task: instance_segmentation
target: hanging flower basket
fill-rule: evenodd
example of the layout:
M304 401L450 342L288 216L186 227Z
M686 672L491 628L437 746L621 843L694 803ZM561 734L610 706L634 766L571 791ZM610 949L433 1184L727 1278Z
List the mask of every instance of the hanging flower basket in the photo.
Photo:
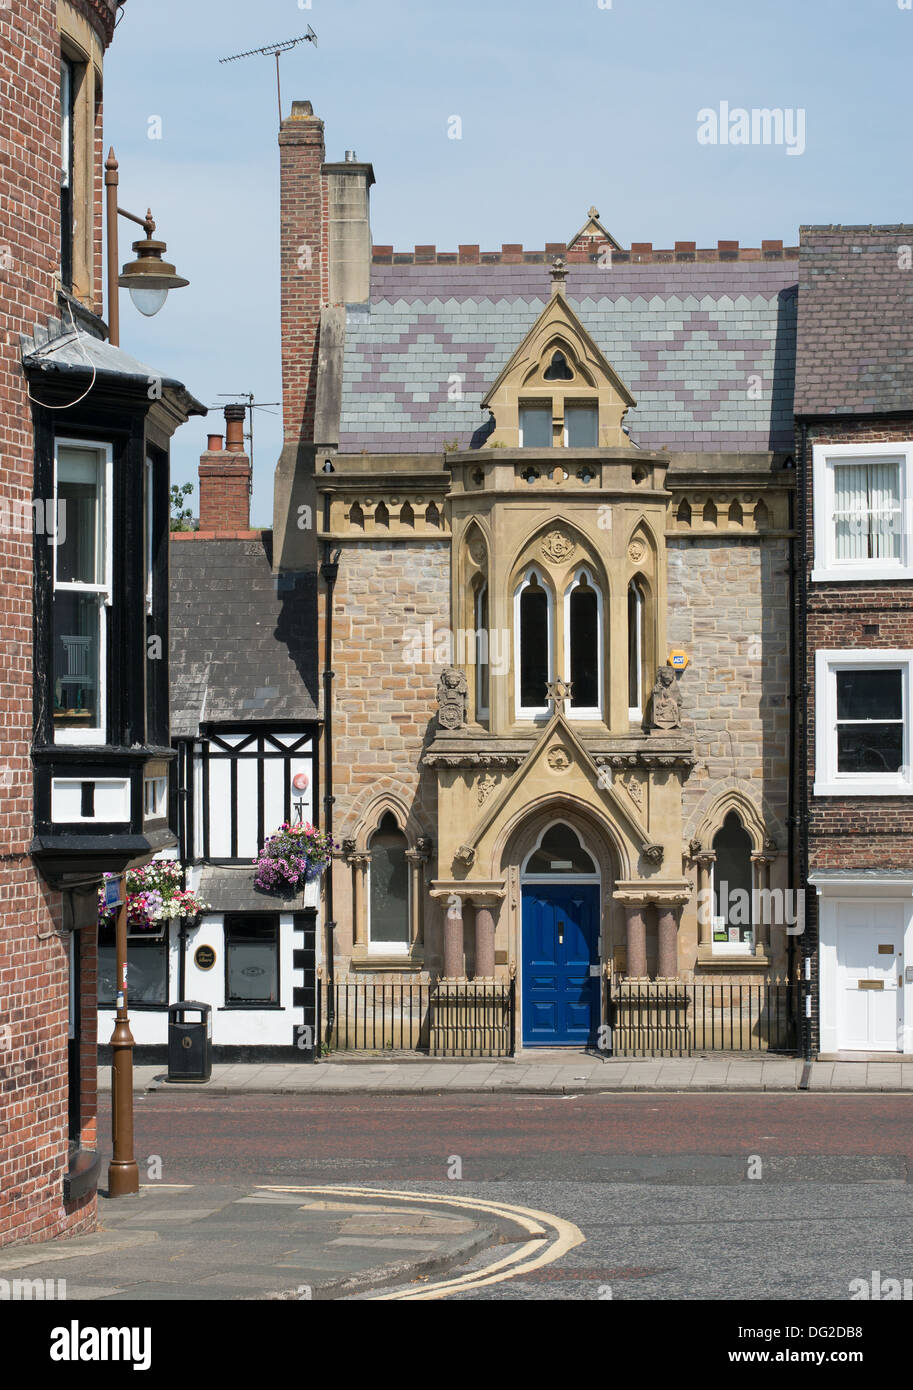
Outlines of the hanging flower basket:
M141 869L128 870L126 876L127 908L127 939L161 940L167 934L169 921L181 917L196 917L210 906L201 900L194 891L183 888L181 866L174 860L155 860ZM115 923L115 910L105 911L103 888L99 893L99 925L111 926ZM115 875L105 875L110 880Z
M307 822L295 824L284 822L266 841L257 861L254 886L261 891L276 896L289 898L301 892L307 884L317 879L331 861L334 844L328 835Z

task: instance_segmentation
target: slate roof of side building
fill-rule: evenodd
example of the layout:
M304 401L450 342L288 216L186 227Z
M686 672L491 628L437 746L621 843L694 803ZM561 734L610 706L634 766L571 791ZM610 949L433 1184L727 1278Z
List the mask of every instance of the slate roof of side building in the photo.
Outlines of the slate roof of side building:
M799 314L796 383L796 414L804 416L888 413L913 409L913 269L909 268L913 244L913 224L871 226L804 226L800 229Z
M170 538L170 571L171 726L174 737L196 736L202 723L293 721L303 723L318 719L316 682L316 578L312 575L283 577L280 589L271 568L272 532L266 531L249 539Z
M638 402L625 421L635 442L645 448L675 451L791 450L792 446L798 256L792 248L770 258L760 252L696 253L686 257L656 252L638 262L633 248L602 267L596 258L568 265L567 300ZM419 256L378 255L375 251L369 304L347 307L339 444L342 452L434 452L456 438L462 447L484 443L482 398L544 307L551 291L548 259L540 252L536 263L507 263L495 252L477 264L419 263Z

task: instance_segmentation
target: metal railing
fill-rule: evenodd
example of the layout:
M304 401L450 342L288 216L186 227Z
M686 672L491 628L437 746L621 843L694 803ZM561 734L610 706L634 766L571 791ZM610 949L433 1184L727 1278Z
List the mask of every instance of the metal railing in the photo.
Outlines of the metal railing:
M401 1051L426 1052L440 1056L512 1056L515 1044L515 987L513 979L508 982L477 981L439 984L416 982L377 983L365 981L320 982L318 1011L320 1040L331 1052L358 1051L380 1052Z
M734 983L616 980L607 982L604 1036L610 1052L618 1056L688 1056L710 1052L794 1052L798 1046L796 1013L800 991L797 982L774 980Z

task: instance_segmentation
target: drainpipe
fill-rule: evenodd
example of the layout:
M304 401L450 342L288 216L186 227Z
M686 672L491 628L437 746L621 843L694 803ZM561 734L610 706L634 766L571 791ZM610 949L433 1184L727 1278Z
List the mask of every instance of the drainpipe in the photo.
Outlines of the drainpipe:
M177 809L178 854L182 872L182 887L187 890L187 848L188 844L187 809L188 788L187 782L188 753L186 744L182 742L178 744L177 759L178 782L177 795L178 802ZM179 920L179 964L178 997L180 1001L186 999L186 963L187 919L182 915Z
M787 859L790 888L798 882L795 852L796 830L796 781L797 713L798 707L796 693L797 682L796 623L797 592L796 575L796 498L795 489L789 495L788 527L791 534L789 545L789 657L790 663L788 745L788 789L787 828L788 840ZM794 995L795 936L787 934L787 996L791 1007Z
M799 887L806 895L806 929L808 922L807 881L808 842L808 784L809 768L808 701L809 692L808 675L807 629L808 517L807 450L808 427L804 420L801 426L801 466L797 480L798 486L797 508L799 521L798 624L798 698L802 700L798 765L800 778L799 784L797 837L799 880ZM811 983L804 978L802 991L804 1058L809 1062L812 1052L812 1019L804 1013L812 996ZM810 975L811 954L807 928L802 939L803 976Z
M323 684L324 706L324 830L332 842L333 831L333 683L335 675L332 669L333 639L333 598L340 554L339 548L332 555L329 539L325 539L320 573L326 585L325 610L325 642ZM335 933L334 906L334 875L332 860L328 868L326 891L327 1036L330 1037L335 1019L334 994L334 945ZM324 536L328 536L330 525L330 496L325 492L323 502L323 520ZM331 460L325 460L324 473L334 472Z

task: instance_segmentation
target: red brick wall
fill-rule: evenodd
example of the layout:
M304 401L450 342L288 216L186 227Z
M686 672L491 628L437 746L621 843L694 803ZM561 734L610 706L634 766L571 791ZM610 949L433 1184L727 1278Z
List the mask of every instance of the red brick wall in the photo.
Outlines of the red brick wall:
M0 1244L94 1228L95 1196L66 1211L62 1204L62 1181L67 1165L68 936L59 933L63 925L61 895L50 890L37 873L28 852L33 819L30 747L32 732L32 594L33 544L47 544L44 536L10 529L0 530L0 742L0 1093L5 1133L0 1158ZM32 501L34 460L31 413L20 362L19 335L58 311L55 287L59 246L59 45L55 0L19 0L0 10L0 258L0 499L5 504ZM83 1137L94 1141L94 938L89 932L84 955L85 1024L84 1072L93 1079L84 1096ZM100 221L96 263L100 274ZM110 20L110 5L101 5Z
M815 715L815 652L822 648L873 650L888 648L913 648L913 581L895 584L870 582L809 584L807 630L809 692L807 702L809 762L809 868L849 868L910 869L913 865L913 797L813 797L816 722ZM903 442L913 438L913 422L876 421L857 424L817 425L808 430L805 466L810 500L813 494L812 445L826 443ZM810 571L814 561L813 509L810 502L807 520ZM863 630L875 626L877 632Z

